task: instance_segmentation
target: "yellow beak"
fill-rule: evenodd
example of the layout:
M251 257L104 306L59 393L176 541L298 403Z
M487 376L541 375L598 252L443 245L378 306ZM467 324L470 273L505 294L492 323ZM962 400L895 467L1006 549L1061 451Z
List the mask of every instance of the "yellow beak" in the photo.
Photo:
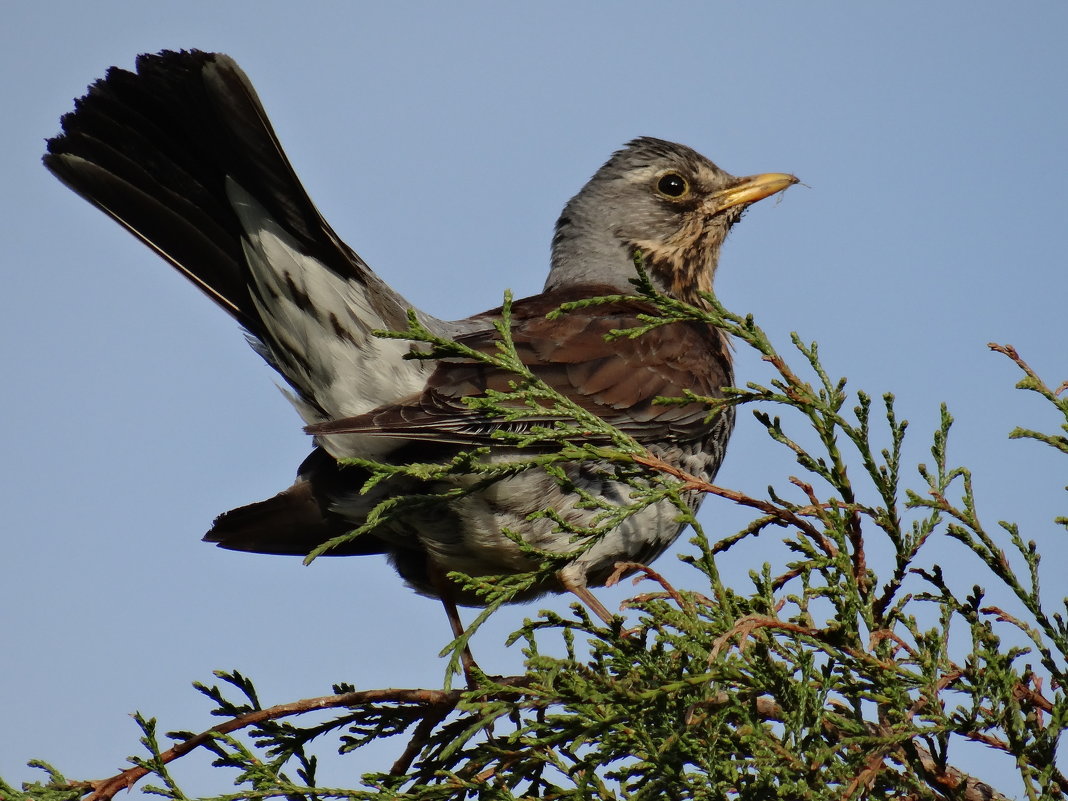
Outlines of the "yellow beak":
M707 202L708 213L718 213L739 205L748 205L782 191L790 186L799 182L798 178L790 174L768 173L741 178L732 186L710 196Z

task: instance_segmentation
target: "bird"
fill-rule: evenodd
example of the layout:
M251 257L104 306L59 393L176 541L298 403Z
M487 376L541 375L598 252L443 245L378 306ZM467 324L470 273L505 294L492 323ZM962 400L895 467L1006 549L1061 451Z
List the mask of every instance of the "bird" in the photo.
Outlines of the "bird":
M584 460L564 465L570 488L533 466L481 487L469 476L446 477L429 489L469 488L444 508L414 508L371 527L367 516L384 499L429 490L410 477L365 487L369 469L348 460L443 463L474 447L486 448L489 460L515 461L519 448L495 435L553 420L501 419L474 409L463 398L509 389L515 377L503 368L470 358L410 359L413 343L374 335L376 331L406 329L410 311L423 329L485 354L497 348L503 307L451 322L414 309L338 237L307 196L246 73L228 55L189 49L138 55L133 72L112 66L61 119L61 133L48 140L43 163L57 178L149 246L240 324L254 350L284 378L290 399L315 441L292 486L271 497L222 513L203 539L227 550L303 556L362 526L367 530L327 551L330 556L382 554L417 593L441 599L457 637L463 630L455 607L484 605L483 598L449 577L452 572L488 577L532 570L536 561L509 533L542 552L571 553L575 547L570 527L589 525L597 511L581 501L583 491L609 504L627 503L629 488L607 464ZM734 380L728 337L712 325L694 321L668 322L635 337L609 338L609 332L636 327L657 309L633 290L637 257L657 292L699 307L706 306L725 236L749 206L798 182L785 172L735 177L687 146L643 135L617 150L567 203L554 227L548 275L542 293L512 301L508 314L515 351L532 374L574 403L627 434L650 454L691 475L711 482L723 460L735 417L729 405L712 416L700 402L656 404L657 397L721 396ZM525 601L547 593L572 592L607 624L616 619L590 591L608 582L619 562L648 564L667 549L685 527L671 501L661 501L626 519L513 600ZM701 495L690 491L686 499L695 510ZM575 302L602 297L594 306ZM570 303L567 314L550 315Z

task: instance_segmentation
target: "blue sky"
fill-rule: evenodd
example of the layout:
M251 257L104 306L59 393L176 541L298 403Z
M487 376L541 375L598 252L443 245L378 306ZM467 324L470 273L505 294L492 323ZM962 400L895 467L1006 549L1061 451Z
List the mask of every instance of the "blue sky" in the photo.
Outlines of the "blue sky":
M928 460L929 434L944 400L956 417L950 459L973 468L984 518L1016 520L1047 554L1045 586L1051 600L1066 595L1064 536L1049 521L1065 511L1066 464L1050 448L1005 438L1015 425L1051 430L1057 419L1037 398L1015 390L1016 368L986 349L987 341L1010 342L1054 384L1066 379L1065 338L1068 103L1066 98L1068 7L1061 3L686 3L392 4L241 2L8 4L0 40L6 114L0 125L6 286L0 297L0 339L6 376L0 416L4 449L0 630L6 645L0 695L0 776L27 779L26 759L43 756L76 778L109 774L135 747L134 709L159 717L164 728L199 728L206 712L187 685L219 668L239 668L255 677L268 704L328 692L331 681L361 686L439 686L447 627L438 605L408 592L380 559L323 560L306 569L295 560L225 553L198 541L215 514L286 487L309 444L269 370L246 346L236 325L134 239L61 186L38 163L42 147L76 97L111 64L129 67L138 52L187 47L229 52L250 75L309 194L345 240L412 302L441 317L458 318L499 304L505 287L521 296L538 291L546 273L550 231L561 206L617 146L641 134L690 144L733 173L794 172L807 184L752 209L724 250L716 289L731 309L751 313L784 349L791 330L820 343L826 366L876 396L891 389L912 426L907 464ZM757 493L798 470L743 414L718 483ZM543 605L566 610L567 598L504 611L475 641L482 666L500 674L519 669L520 654L503 646L504 635ZM730 534L744 522L744 514L713 498L701 513L710 534ZM938 553L966 587L982 574L971 556L947 541ZM342 763L337 781L396 756L388 749ZM738 586L766 554L758 549L726 566ZM751 352L738 348L739 380L765 375ZM692 575L668 554L656 565L684 587ZM995 783L1005 764L972 754L969 763ZM186 769L194 792L210 790L202 763ZM600 594L612 606L624 594Z

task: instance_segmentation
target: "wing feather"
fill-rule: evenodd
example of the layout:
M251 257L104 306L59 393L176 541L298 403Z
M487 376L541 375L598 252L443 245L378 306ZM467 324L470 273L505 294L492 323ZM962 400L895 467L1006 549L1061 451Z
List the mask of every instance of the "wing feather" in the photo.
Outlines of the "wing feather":
M600 286L555 291L516 302L511 308L513 342L520 357L535 375L564 396L641 441L701 438L709 429L706 408L698 403L671 405L654 403L658 397L681 397L687 390L714 397L733 382L730 353L719 330L699 323L677 322L662 325L636 337L609 337L609 332L640 326L639 315L656 313L649 303L636 299L620 300L574 310L550 320L546 314L568 300L607 294ZM306 430L318 435L346 433L468 444L491 443L495 430L518 430L559 419L549 415L532 415L515 422L491 418L463 402L464 397L484 394L488 390L509 391L517 378L513 373L484 363L450 358L440 362L421 393L360 415L311 426ZM493 323L500 319L500 309L477 317L484 325L457 340L487 354L496 350L498 339Z

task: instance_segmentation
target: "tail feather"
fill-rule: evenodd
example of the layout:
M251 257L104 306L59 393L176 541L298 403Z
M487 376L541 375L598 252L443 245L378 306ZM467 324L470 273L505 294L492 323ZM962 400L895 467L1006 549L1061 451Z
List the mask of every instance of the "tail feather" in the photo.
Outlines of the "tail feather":
M195 51L166 51L137 57L136 73L112 67L62 119L63 132L49 141L43 163L69 187L108 214L171 263L242 324L254 339L254 345L296 391L294 403L307 423L357 414L419 390L428 368L421 363L401 361L406 345L373 337L373 330L405 328L409 304L385 283L333 232L308 197L291 165L248 78L228 55ZM360 442L350 437L327 439L336 456L362 452ZM444 323L422 314L424 323L441 330Z
M248 285L241 239L244 230L227 197L225 184L228 174L267 196L263 184L287 183L286 191L317 215L283 154L261 147L253 154L242 151L232 127L248 116L235 113L242 103L259 105L252 90L231 94L230 102L214 96L214 86L233 86L247 80L231 60L214 54L165 52L155 56L140 56L137 61L138 74L112 67L76 104L75 111L62 117L63 133L49 141L45 165L73 190L107 213L192 279L257 337L263 336ZM234 80L209 82L208 68L220 62L224 69L234 71ZM277 143L264 115L259 131L243 135L246 142L256 136Z
M266 554L305 556L323 543L352 529L353 525L336 516L324 514L311 493L307 482L298 481L293 486L271 498L226 512L216 518L211 529L203 539L225 549ZM385 552L381 541L371 536L361 536L324 555L335 556L362 555Z
M323 449L316 449L301 466L298 479L291 487L268 499L231 510L219 516L203 539L225 549L268 554L304 556L322 544L353 529L355 524L330 510L331 498L347 482L353 487L360 487L361 479L356 468L341 468ZM332 556L386 553L385 544L372 535L363 535L327 553Z
M287 157L248 77L229 56L192 50L143 54L136 59L136 73L113 67L76 102L75 111L62 117L63 133L49 141L45 163L58 177L168 258L174 264L254 320L256 312L249 302L241 238L247 234L235 210L228 182L234 182L257 201L277 224L296 240L302 251L342 278L370 286L383 293L402 320L406 306L333 231L307 195ZM223 276L212 270L219 262L201 263L201 250L188 248L158 216L155 205L140 210L132 198L113 203L124 190L133 190L163 206L193 239L208 238L228 257L229 268Z

